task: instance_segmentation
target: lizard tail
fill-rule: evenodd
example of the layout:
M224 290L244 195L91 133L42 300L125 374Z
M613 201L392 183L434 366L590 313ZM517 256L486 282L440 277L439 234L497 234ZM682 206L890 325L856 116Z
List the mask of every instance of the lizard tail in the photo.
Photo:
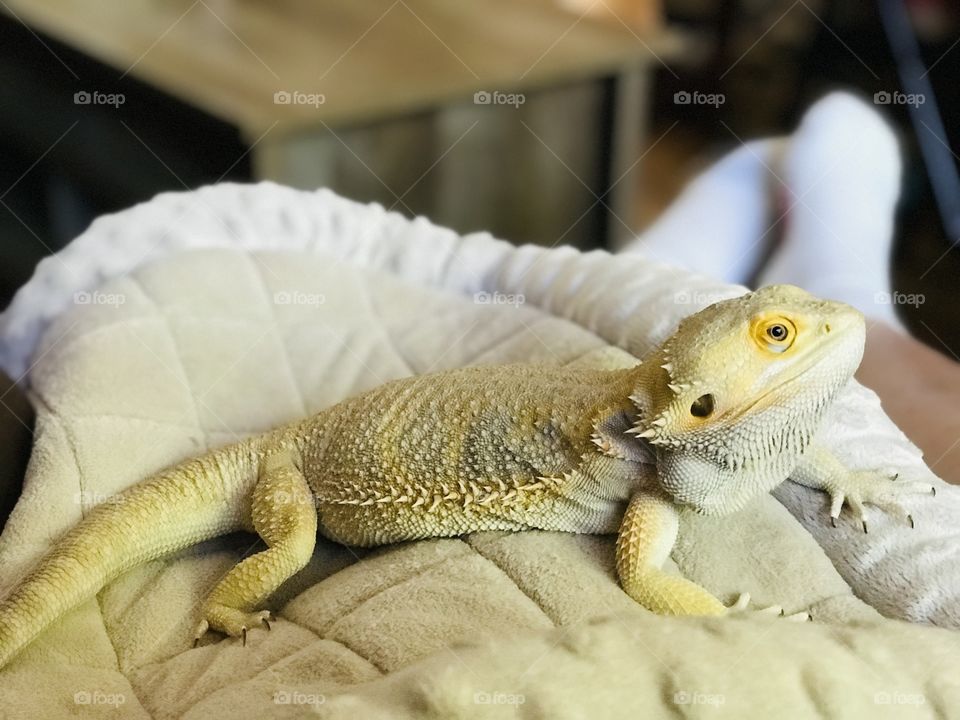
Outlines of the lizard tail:
M0 669L48 626L76 606L95 595L109 582L131 568L211 538L249 526L251 492L257 478L257 455L251 443L240 443L163 471L94 508L87 517L65 535L0 605Z

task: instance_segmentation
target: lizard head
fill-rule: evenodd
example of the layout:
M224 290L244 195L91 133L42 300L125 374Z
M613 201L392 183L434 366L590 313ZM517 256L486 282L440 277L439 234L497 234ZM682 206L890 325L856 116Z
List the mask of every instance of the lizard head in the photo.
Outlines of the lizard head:
M865 335L863 314L846 304L824 300L790 285L767 286L747 295L717 303L683 320L674 335L643 361L646 368L633 399L639 410L637 425L631 432L657 447L659 476L664 487L678 501L706 514L721 514L739 509L754 496L768 491L786 478L807 446L836 394L848 383L862 359Z

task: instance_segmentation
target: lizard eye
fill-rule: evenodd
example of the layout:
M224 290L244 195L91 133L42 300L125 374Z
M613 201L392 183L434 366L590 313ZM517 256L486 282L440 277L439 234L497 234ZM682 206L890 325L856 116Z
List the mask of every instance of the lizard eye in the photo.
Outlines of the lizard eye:
M696 399L691 406L690 411L693 416L701 418L709 417L713 413L714 407L714 399L712 394L705 394Z
M767 351L779 354L784 352L792 346L796 338L797 333L794 324L789 320L783 317L777 317L758 322L754 327L754 337L758 345Z
M768 336L775 341L783 341L788 336L788 329L783 325L778 323L768 327L767 332Z

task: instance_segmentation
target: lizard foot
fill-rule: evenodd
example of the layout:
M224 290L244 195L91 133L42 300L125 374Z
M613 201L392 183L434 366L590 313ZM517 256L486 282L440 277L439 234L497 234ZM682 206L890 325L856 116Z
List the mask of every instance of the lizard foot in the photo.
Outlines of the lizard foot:
M774 605L763 608L753 609L749 608L750 601L751 597L749 593L743 592L739 596L735 603L727 608L727 613L753 612L762 615L781 617L787 621L796 622L805 622L813 619L808 612L803 611L789 615L785 615L783 608L779 606Z
M270 611L266 610L252 613L247 613L221 605L214 606L208 606L205 610L206 617L200 622L194 636L194 648L198 645L202 637L210 630L220 631L232 637L241 637L243 646L246 646L247 630L263 625L268 631L272 628L270 624L271 616Z
M930 482L916 481L897 481L898 474L889 475L879 471L850 471L841 478L829 484L826 489L831 499L830 522L835 528L844 504L848 505L856 517L860 519L864 534L869 532L868 523L869 515L865 504L871 504L891 514L903 517L911 528L915 527L914 517L901 507L898 500L908 495L921 493L936 495L936 488Z

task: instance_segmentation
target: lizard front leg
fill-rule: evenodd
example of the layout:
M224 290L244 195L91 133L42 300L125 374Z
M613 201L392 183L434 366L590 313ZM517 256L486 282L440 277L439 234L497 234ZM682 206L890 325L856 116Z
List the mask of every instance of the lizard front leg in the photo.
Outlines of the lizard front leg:
M684 615L723 615L728 610L720 601L698 585L683 578L669 575L661 569L676 540L678 529L678 514L674 503L665 495L648 491L638 491L631 498L623 519L616 544L616 566L620 581L625 592L647 609L659 614Z
M241 561L219 582L204 603L202 620L195 634L195 644L209 628L235 637L242 637L245 646L247 630L262 624L269 630L270 611L255 611L281 584L305 566L314 552L317 530L317 514L312 492L290 451L279 451L267 456L261 466L259 479L252 494L252 517L254 528L267 545L267 549Z
M728 607L702 587L684 578L667 574L661 568L674 546L678 530L678 514L675 503L662 493L640 490L632 496L622 522L616 545L616 567L621 584L626 593L647 609L658 614L679 615L720 615L747 610L750 599L749 593L742 593L733 606ZM756 611L763 614L783 615L782 607L771 606ZM785 617L792 621L805 621L811 619L807 612L800 612Z
M844 504L848 504L861 521L864 532L868 531L868 512L864 503L868 503L895 514L902 514L913 527L913 517L901 508L898 501L907 495L921 493L936 493L934 486L928 482L914 481L896 481L897 476L879 470L865 471L849 470L829 450L814 444L802 456L800 463L790 475L790 480L799 484L826 492L831 498L830 519L835 526Z

